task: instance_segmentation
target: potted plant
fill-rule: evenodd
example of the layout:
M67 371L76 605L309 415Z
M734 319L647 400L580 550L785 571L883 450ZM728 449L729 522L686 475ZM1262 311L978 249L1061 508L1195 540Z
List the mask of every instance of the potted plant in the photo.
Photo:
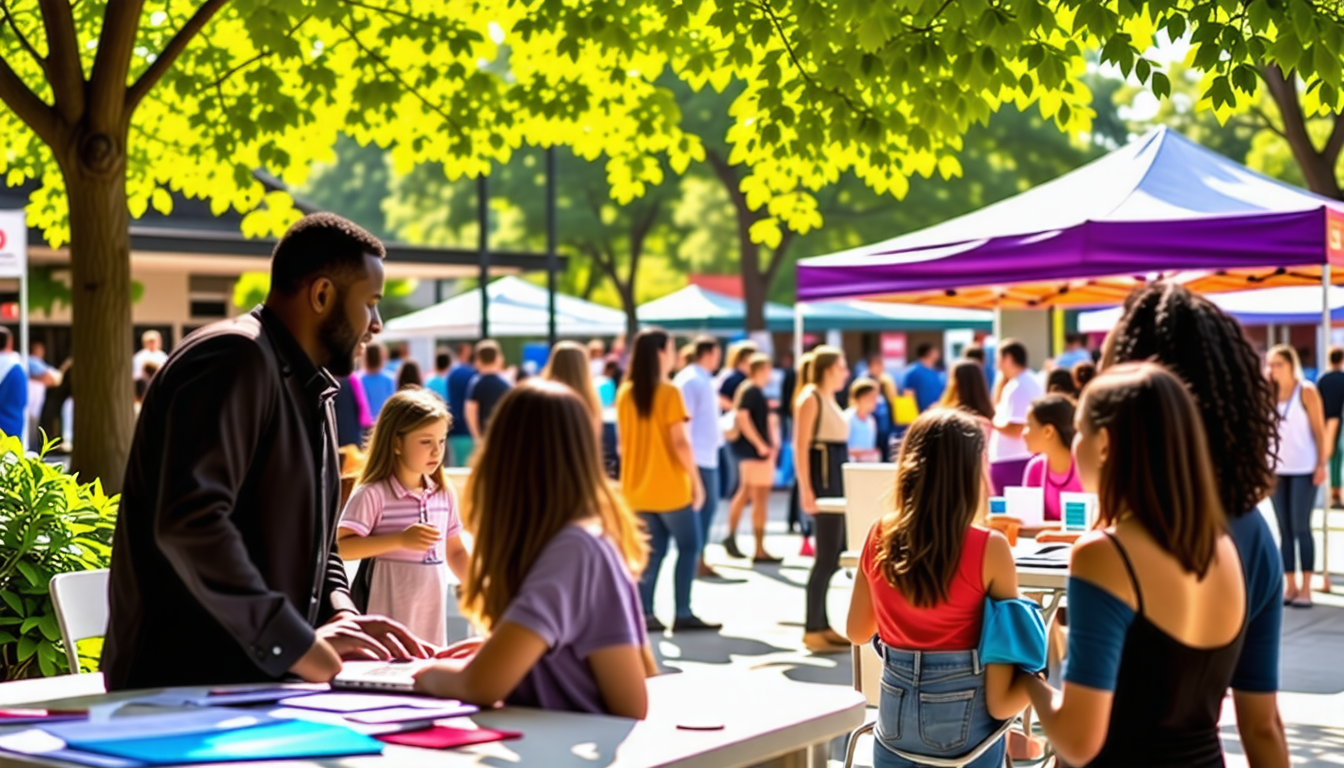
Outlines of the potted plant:
M78 672L70 670L49 588L50 579L56 574L105 568L110 564L112 534L119 497L104 495L100 481L82 484L62 467L44 460L57 441L46 442L40 455L25 455L19 438L0 435L0 681ZM81 665L94 671L101 648L101 639L80 643Z

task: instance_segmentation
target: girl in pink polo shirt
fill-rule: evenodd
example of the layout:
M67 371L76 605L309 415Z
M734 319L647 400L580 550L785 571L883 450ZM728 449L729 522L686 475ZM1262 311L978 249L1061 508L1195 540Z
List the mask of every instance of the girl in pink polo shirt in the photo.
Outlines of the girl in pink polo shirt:
M369 441L368 462L344 511L338 534L338 547L343 560L372 560L360 569L372 567L366 611L396 619L425 642L441 647L446 643L447 602L449 594L448 568L461 580L467 575L469 556L459 536L462 527L455 493L445 480L442 465L451 417L443 404L426 389L407 389L394 394L383 406Z
M1067 396L1056 394L1039 398L1033 402L1029 413L1027 426L1023 436L1028 448L1034 455L1024 471L1023 487L1039 487L1044 489L1044 517L1048 522L1061 520L1060 492L1081 493L1083 488L1075 466L1072 448L1075 432L1075 402Z

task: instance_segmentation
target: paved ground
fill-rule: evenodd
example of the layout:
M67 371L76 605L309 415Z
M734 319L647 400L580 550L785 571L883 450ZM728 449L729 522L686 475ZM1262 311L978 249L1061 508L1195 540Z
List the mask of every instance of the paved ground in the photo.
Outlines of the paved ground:
M729 579L723 582L696 581L693 594L694 609L704 618L724 623L721 633L668 634L655 639L655 651L667 669L746 669L801 681L842 685L852 684L848 655L811 656L801 646L805 582L812 559L798 557L799 537L785 534L784 496L774 497L767 548L786 559L783 565L751 569L749 562L728 559L720 545L727 503L723 504L708 554L710 563ZM1321 596L1317 607L1310 610L1289 610L1285 619L1281 702L1296 766L1344 766L1344 576L1336 575L1338 596ZM842 574L833 580L829 603L832 623L842 627L849 598L849 576ZM655 605L658 613L669 624L673 613L670 564L664 566ZM1244 765L1232 720L1223 728L1229 765ZM1333 535L1334 569L1344 572L1344 532ZM871 765L871 749L865 742L859 746L860 765ZM1344 528L1344 516L1336 512L1335 524ZM833 746L833 757L842 757L840 743ZM741 546L749 544L744 524Z

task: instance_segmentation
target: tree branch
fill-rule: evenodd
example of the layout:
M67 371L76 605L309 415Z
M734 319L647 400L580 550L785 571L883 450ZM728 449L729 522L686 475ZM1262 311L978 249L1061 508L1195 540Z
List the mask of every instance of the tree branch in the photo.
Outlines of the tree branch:
M336 22L338 26L347 33L350 40L367 56L375 61L405 89L418 99L422 104L443 118L448 125L461 131L461 126L444 110L439 105L435 104L405 81L404 77L383 58L364 45L352 28L344 20Z
M838 90L825 88L818 84L803 66L797 57L791 42L784 29L781 21L767 2L748 3L761 11L769 18L786 50L787 55L804 80L811 86L820 90L834 94L841 98L851 110L861 113L868 111L864 105L855 104L848 95ZM951 0L945 0L944 9Z
M1316 150L1308 132L1297 94L1294 75L1286 75L1276 64L1264 68L1264 78L1269 92L1279 110L1283 126L1283 133L1310 189L1314 192L1338 199L1342 196L1332 163L1326 164L1321 153Z
M121 0L106 4L103 22L93 69L90 79L89 102L86 113L89 129L96 133L112 134L119 133L127 118L126 82L135 45L139 19L143 8L143 0ZM64 0L45 0L51 4L67 7Z
M177 32L155 59L148 69L139 77L126 94L125 102L128 113L133 112L142 100L173 65L192 40L224 5L229 0L206 0Z
M0 0L0 11L3 11L4 19L13 31L21 45L50 78L50 74L46 60L40 55L18 26L10 10L7 0Z
M56 144L56 118L54 110L35 94L10 66L8 62L0 57L0 99L31 129L49 146Z
M73 10L67 0L40 0L44 26L46 31L48 52L45 69L53 91L56 111L67 125L73 125L83 118L86 105L85 84L78 37L73 16Z
M249 66L265 59L275 54L276 50L268 49L236 65L217 77L213 84L216 88L220 86L235 74ZM292 37L311 17L311 13L301 18L291 29L286 32L285 37Z

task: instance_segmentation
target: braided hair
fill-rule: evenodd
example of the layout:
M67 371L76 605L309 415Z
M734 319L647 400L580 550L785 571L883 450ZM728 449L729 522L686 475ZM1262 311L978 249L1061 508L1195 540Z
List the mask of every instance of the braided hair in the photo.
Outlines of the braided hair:
M1162 364L1185 382L1200 410L1223 506L1230 518L1250 513L1274 486L1273 456L1278 446L1276 396L1263 370L1260 356L1246 338L1239 323L1208 300L1175 283L1160 282L1135 291L1126 299L1124 315L1108 338L1102 360L1103 369L1125 362L1153 361Z

